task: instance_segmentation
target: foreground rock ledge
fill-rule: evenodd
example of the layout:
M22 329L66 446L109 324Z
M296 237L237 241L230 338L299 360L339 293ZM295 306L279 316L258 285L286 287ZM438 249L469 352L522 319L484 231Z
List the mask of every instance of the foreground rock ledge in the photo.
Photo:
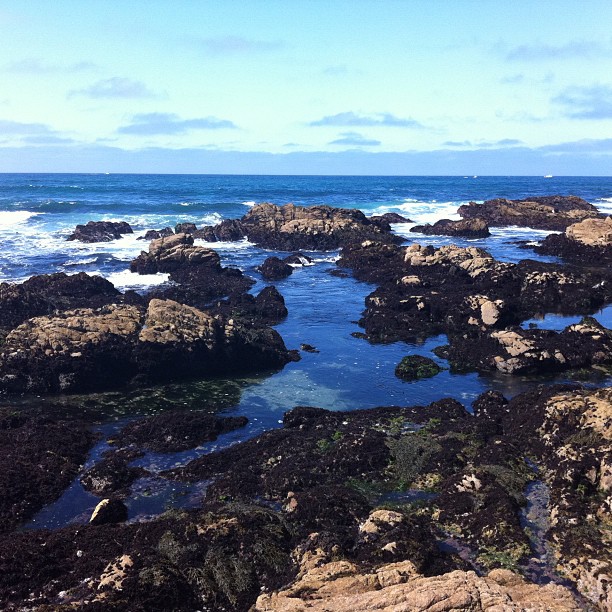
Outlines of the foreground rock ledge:
M178 379L193 376L209 376L253 370L263 371L281 367L290 359L280 334L268 327L247 327L234 319L212 314L169 300L152 299L145 313L137 307L128 305L112 305L97 309L78 309L51 316L30 319L9 333L0 353L0 390L12 392L69 392L99 390L119 387L128 383L140 384Z

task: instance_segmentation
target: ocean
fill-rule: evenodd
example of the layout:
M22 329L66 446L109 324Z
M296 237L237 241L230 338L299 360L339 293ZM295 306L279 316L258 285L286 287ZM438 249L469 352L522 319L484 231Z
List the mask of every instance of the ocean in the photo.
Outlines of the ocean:
M129 262L149 245L139 238L147 231L190 221L200 226L242 216L256 203L312 205L319 204L360 209L367 215L397 212L419 223L454 217L460 204L499 197L512 198L552 194L577 195L612 214L612 177L379 177L51 174L2 174L0 182L0 282L20 282L34 275L58 272L98 274L112 281L118 289L144 291L167 280L166 274L139 276L129 272ZM198 448L178 454L148 454L137 462L153 472L179 465L205 452L249 438L280 424L284 412L297 405L312 405L339 411L387 405L423 405L443 397L454 397L468 406L482 392L495 388L509 397L538 383L571 380L566 374L548 380L520 377L451 374L447 369L434 378L406 384L394 376L394 368L404 355L419 354L432 357L445 368L447 364L430 353L433 348L445 343L445 336L433 337L420 344L397 343L374 345L353 336L366 298L375 286L330 275L339 252L311 253L314 265L296 269L289 278L274 283L285 299L290 316L276 327L289 349L298 349L303 342L317 347L319 353L302 353L301 361L288 364L281 372L249 378L190 382L150 389L134 389L119 393L43 398L1 398L1 403L55 403L77 413L84 406L98 411L97 426L106 438L132 418L171 408L221 410L228 415L247 415L249 425ZM408 241L437 246L452 243L483 247L500 260L511 261L528 258L554 262L521 247L519 242L539 242L548 232L526 228L494 228L489 239L459 241L410 233L411 224L395 224L394 230ZM140 519L171 507L195 505L202 490L152 478L138 483L127 502L131 519ZM97 500L75 481L63 496L31 520L30 527L56 527L72 521L85 522ZM221 254L223 265L237 267L257 280L253 293L266 286L255 267L273 253L244 241L209 244ZM92 220L128 221L135 233L109 243L85 244L65 240L76 225ZM580 318L545 314L532 324L558 330ZM612 327L612 308L605 308L595 316L606 326ZM87 465L93 464L108 447L102 440L92 452Z

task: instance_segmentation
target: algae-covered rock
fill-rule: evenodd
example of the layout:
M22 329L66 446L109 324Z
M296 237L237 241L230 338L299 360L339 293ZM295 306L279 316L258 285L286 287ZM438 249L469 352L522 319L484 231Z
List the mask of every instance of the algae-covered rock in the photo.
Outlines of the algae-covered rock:
M438 374L442 369L435 361L429 358L417 355L405 356L397 366L395 370L395 375L403 380L408 381L418 380L424 378L429 378Z

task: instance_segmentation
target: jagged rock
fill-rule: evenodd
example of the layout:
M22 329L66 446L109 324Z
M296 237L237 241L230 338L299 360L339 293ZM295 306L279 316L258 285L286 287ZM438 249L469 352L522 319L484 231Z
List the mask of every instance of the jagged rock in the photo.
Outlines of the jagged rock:
M99 502L95 508L90 518L89 523L92 525L100 525L125 522L128 517L128 510L126 505L120 500L112 498L106 498Z
M293 271L292 266L277 257L273 256L267 258L259 268L262 275L266 280L279 280L287 277L291 275Z
M270 325L275 325L287 317L288 313L283 296L280 293L274 286L268 286L263 288L256 297L249 293L232 294L225 300L217 302L213 308L214 312L222 314L226 317L237 317L243 321L251 321L259 324Z
M576 264L590 266L603 267L607 268L612 260L612 216L604 219L586 219L582 222L571 225L567 228L564 234L552 234L546 237L539 246L533 249L540 254L557 256Z
M556 195L550 196L533 197L520 200L496 199L485 201L482 205L474 202L461 206L458 210L459 215L465 219L479 218L485 221L489 227L518 226L557 231L563 231L567 226L587 218L595 218L599 216L597 208L581 198L574 196L567 196Z
M182 222L184 223L179 223L175 226L174 231L175 234L193 234L197 229L196 224L188 222Z
M160 230L148 230L144 236L137 238L140 240L144 240L151 241L156 239L163 238L173 235L175 233L171 227L166 227Z
M284 258L283 261L287 264L295 266L306 266L312 264L312 258L302 253L294 253Z
M183 267L192 266L203 266L220 269L220 258L214 250L199 246L194 246L194 239L190 234L180 233L169 236L154 240L150 244L148 253L142 252L130 265L130 271L142 274L151 274L159 272L172 272Z
M52 317L32 318L9 333L0 353L0 388L10 391L67 392L119 387L131 381L148 382L195 376L208 376L235 371L281 368L290 358L277 331L264 327L247 328L234 319L225 319L170 300L151 299L145 315L135 306L114 305L95 310L83 309L64 312Z
M433 224L418 225L410 229L411 232L420 233L428 235L443 235L468 238L485 238L491 235L487 224L483 219L477 218L470 218L459 221L453 221L446 219L440 220Z
M456 571L438 576L424 577L415 572L414 567L409 560L381 566L374 571L368 572L351 563L336 560L303 572L294 583L275 593L259 595L253 612L300 612L307 610L322 612L370 612L377 609L385 612L420 611L511 611L538 610L544 612L570 611L577 612L582 609L569 590L559 585L538 585L527 582L519 575L507 570L493 570L488 576L480 577L473 571Z
M85 225L77 225L74 232L66 240L71 241L76 240L82 242L90 243L99 242L108 242L119 238L124 234L129 234L133 233L131 226L126 222L98 221L90 221Z
M399 223L412 223L411 220L397 213L390 212L379 215L374 215L369 217L370 221L378 223L388 224Z
M399 243L401 239L391 234L388 222L382 224L370 221L360 210L336 208L324 205L308 207L296 206L292 204L281 206L265 203L254 206L240 220L226 220L213 228L216 238L226 240L236 240L245 236L252 242L265 248L280 250L327 250L336 249L344 244L365 239Z
M30 318L68 309L87 306L98 307L108 303L121 301L122 297L120 293L109 281L98 276L90 276L83 272L73 275L62 273L34 276L22 283L16 284L0 283L0 329L10 330Z

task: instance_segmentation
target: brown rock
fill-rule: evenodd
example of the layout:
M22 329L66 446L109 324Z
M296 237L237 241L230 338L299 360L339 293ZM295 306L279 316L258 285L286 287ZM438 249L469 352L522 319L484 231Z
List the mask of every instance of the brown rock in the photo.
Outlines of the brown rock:
M595 246L607 246L612 245L612 217L607 217L604 219L586 219L578 223L571 225L566 229L565 233L568 238L586 245Z

